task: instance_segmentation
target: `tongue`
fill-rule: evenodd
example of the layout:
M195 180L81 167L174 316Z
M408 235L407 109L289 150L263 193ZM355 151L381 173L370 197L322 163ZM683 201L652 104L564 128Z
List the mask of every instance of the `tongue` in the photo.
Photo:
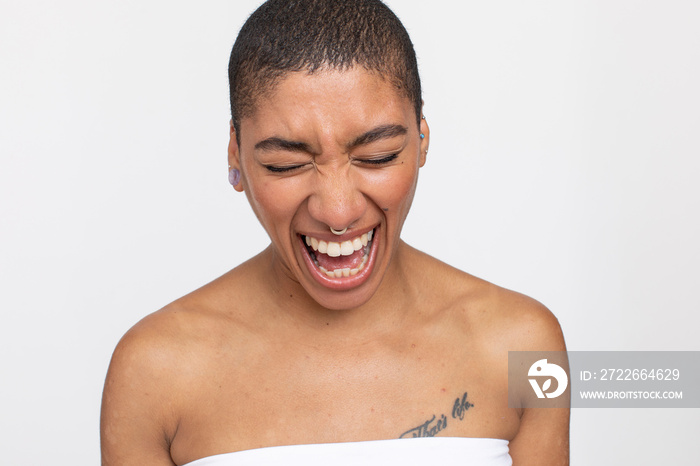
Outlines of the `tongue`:
M359 250L348 256L342 256L334 257L315 251L316 259L319 265L325 268L326 270L331 271L338 269L349 268L351 269L359 267L362 261L364 254L364 248Z

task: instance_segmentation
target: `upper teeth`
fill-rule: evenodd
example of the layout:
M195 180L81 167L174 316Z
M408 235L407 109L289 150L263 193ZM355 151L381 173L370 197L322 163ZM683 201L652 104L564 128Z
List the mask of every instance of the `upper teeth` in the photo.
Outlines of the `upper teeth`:
M368 232L350 240L339 242L320 240L306 235L305 243L314 250L332 257L344 256L348 256L361 249L367 245L372 239L373 231Z

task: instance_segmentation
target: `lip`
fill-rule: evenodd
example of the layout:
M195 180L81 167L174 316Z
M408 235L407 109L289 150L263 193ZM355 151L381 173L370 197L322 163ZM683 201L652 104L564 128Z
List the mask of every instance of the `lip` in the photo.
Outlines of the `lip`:
M302 248L302 254L308 270L314 279L323 286L330 289L340 291L347 290L358 287L368 280L373 270L376 260L377 250L379 242L378 233L379 227L378 225L372 229L368 230L364 233L374 230L371 248L370 249L367 262L363 268L355 275L350 277L332 278L321 272L316 266L311 258L304 241L302 235L298 235L299 241ZM339 236L325 237L325 235L315 236L318 239L340 242L357 237L362 234L353 233Z

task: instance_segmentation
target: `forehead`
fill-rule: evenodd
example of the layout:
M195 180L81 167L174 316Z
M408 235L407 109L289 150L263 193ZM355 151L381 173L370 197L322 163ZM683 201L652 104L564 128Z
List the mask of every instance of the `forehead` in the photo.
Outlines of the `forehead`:
M241 136L248 134L256 137L285 136L332 136L337 139L349 138L367 128L390 123L401 124L408 127L415 117L410 100L388 79L378 73L355 67L347 70L324 70L313 73L303 72L290 73L278 82L271 91L257 100L253 114L241 120Z

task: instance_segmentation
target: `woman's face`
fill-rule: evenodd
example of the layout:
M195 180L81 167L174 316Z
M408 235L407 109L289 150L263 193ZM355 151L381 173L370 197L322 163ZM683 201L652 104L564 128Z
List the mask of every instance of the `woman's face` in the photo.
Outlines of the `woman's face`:
M253 209L272 241L275 271L300 284L315 301L328 309L350 309L364 304L375 294L383 280L388 287L398 264L393 259L398 246L401 229L410 207L416 186L419 168L424 164L428 143L428 128L423 120L419 131L413 106L390 82L379 75L360 68L346 70L291 73L278 84L272 93L258 101L254 115L241 120L240 147L232 130L229 152L230 166L241 169L241 182L236 189L245 191ZM337 236L330 229L347 230Z

